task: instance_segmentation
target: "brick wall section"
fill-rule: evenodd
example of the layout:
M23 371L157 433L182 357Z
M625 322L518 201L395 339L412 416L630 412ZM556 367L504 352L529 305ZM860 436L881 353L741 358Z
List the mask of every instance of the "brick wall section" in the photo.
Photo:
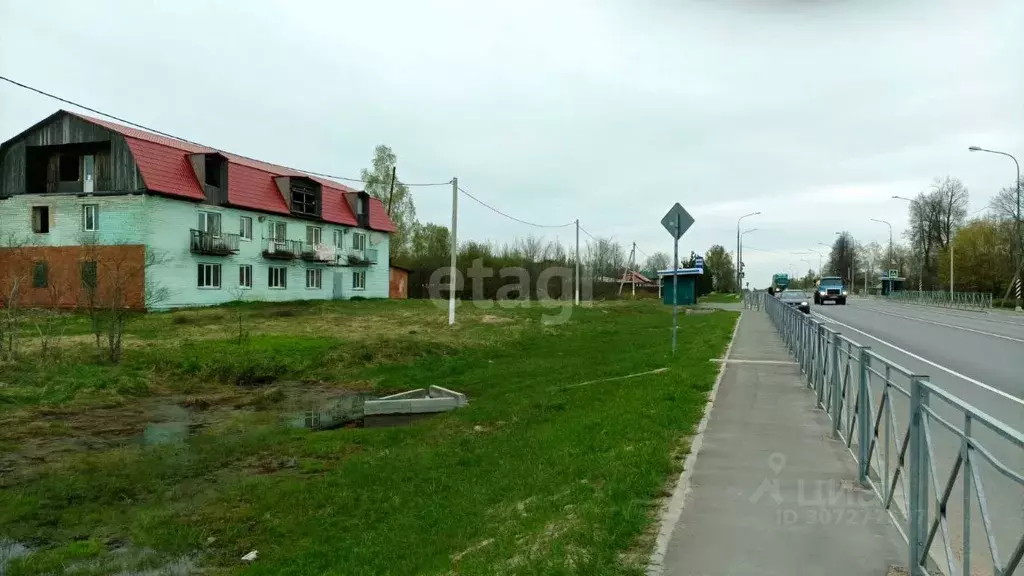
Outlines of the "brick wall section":
M132 309L143 309L145 305L145 247L141 245L116 245L112 246L35 246L12 248L0 248L0 305L7 306L11 297L16 298L20 306L40 307L83 308L91 302L100 308L115 305ZM83 284L82 267L85 262L96 262L96 291L87 290ZM45 274L36 274L40 263L45 264Z

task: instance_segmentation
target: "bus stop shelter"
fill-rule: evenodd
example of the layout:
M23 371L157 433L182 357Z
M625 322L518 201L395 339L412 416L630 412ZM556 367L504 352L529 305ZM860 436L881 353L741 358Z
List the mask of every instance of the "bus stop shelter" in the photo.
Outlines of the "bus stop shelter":
M703 274L703 268L681 268L677 270L670 269L657 272L663 303L667 305L692 305L696 303L696 285L697 277ZM678 294L675 289L675 278L678 277Z

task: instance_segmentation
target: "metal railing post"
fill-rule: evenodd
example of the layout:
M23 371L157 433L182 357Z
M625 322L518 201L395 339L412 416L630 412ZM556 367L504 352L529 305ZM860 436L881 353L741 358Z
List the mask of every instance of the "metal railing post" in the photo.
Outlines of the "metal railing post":
M832 370L832 376L830 384L830 408L826 410L832 412L832 437L835 439L839 437L840 419L841 401L840 397L841 391L841 383L842 375L840 374L839 363L840 333L835 331L832 335L832 352L831 356Z
M867 486L870 464L868 455L872 432L871 401L869 390L869 375L870 357L869 353L870 347L862 345L859 350L860 364L857 408L858 428L858 454L859 466L858 479L861 484Z
M817 337L819 352L819 370L815 380L816 401L819 406L823 405L824 391L824 385L829 362L828 348L826 340L827 329L823 326L819 326L819 332Z
M909 485L908 536L908 559L911 576L928 576L924 565L927 561L924 555L927 537L929 500L928 483L928 458L925 434L926 416L924 409L927 404L927 390L919 375L911 375L910 418L908 468Z

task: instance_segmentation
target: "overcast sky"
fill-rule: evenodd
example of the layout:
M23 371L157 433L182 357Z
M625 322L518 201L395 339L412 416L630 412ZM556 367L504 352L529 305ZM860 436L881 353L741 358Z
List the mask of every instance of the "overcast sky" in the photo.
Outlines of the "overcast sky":
M514 216L542 224L579 220L589 232L635 243L647 254L673 248L658 220L676 200L697 219L679 249L703 252L715 242L734 250L737 216L761 210L743 225L759 229L746 236L748 281L762 287L773 272L807 269L795 252L832 242L836 230L848 230L860 241L888 241L888 229L869 218L889 219L898 241L906 222L906 205L890 196L917 194L936 176L957 175L971 191L971 212L983 208L998 188L1012 184L1014 166L1008 158L966 152L969 145L1003 149L1024 157L1024 3L1017 0L942 1L589 1L449 2L147 1L68 2L0 0L0 73L140 123L229 151L309 170L352 176L369 164L375 144L386 143L399 155L399 176L407 181L443 181L457 175L463 188ZM504 241L535 232L570 244L573 229L537 230L511 222L461 197L459 238ZM0 81L0 140L5 140L63 105ZM452 196L444 187L414 190L420 220L449 224Z

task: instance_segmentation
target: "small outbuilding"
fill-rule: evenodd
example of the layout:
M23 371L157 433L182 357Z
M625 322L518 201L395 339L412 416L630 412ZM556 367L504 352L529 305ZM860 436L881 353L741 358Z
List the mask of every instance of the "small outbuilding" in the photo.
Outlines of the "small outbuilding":
M692 305L696 303L696 287L697 277L703 274L703 268L681 268L677 270L669 269L657 272L661 289L663 303L667 305ZM676 288L676 280L678 280L678 288Z
M389 278L389 299L408 299L408 287L409 269L391 264Z

